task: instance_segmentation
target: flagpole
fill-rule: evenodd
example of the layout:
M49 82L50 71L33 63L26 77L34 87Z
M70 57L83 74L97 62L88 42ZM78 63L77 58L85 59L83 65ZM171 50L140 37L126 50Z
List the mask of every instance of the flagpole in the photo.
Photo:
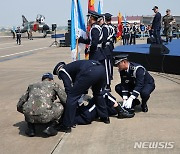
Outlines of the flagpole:
M76 60L78 60L79 53L78 49L78 45L79 41L78 40L80 39L76 39Z

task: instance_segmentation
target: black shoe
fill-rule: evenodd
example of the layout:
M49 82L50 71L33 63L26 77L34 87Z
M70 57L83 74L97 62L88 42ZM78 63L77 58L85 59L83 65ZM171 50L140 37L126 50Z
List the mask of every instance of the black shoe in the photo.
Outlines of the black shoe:
M124 109L125 110L129 112L130 114L134 114L135 111L134 108L127 108L123 107Z
M120 103L117 107L115 107L116 110L118 114L117 118L119 119L126 118L130 118L134 117L135 113L129 113L128 111L121 107Z
M35 135L35 127L33 123L29 123L29 121L27 124L28 128L25 132L26 135L30 137L34 137Z
M134 99L132 103L132 108L136 107L134 106L140 105L140 103L139 99Z
M101 121L105 123L106 124L110 124L110 120L109 117L101 117L100 120Z
M142 111L143 112L148 112L148 107L146 103L145 105L143 104L141 105Z
M56 130L61 132L70 133L71 131L71 127L69 127L62 125L58 125L60 126L56 127Z
M48 127L42 132L49 136L53 136L57 135L58 131L57 133L57 130L56 130L51 126Z

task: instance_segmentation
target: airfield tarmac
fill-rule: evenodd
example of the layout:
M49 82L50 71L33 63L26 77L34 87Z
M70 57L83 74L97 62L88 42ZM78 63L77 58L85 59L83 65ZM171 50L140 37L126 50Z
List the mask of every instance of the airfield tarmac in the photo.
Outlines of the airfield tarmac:
M26 136L24 132L26 128L26 124L23 115L16 111L16 105L20 97L26 90L28 85L35 82L40 81L42 74L46 72L51 72L56 64L60 61L71 62L71 52L69 47L55 47L57 46L48 47L53 43L54 39L48 38L35 38L31 41L26 38L22 38L22 45L17 45L15 41L11 38L4 37L0 37L0 154L66 154L119 154L123 154L160 153L164 154L169 153L180 153L180 75L173 75L160 73L150 72L155 80L156 88L148 102L149 112L147 113L140 112L140 105L136 109L137 111L135 117L131 119L117 119L115 116L110 118L111 122L109 125L95 121L90 125L79 125L75 128L73 128L71 134L59 132L57 136L46 138L41 134L36 137L31 138ZM115 93L114 86L120 82L119 75L116 68L114 68L114 79L112 82L112 94L120 101L122 99ZM56 82L62 85L62 81L55 77ZM138 40L137 43L145 43L147 40ZM83 54L81 54L81 59L84 59ZM172 66L173 67L180 67L178 66Z

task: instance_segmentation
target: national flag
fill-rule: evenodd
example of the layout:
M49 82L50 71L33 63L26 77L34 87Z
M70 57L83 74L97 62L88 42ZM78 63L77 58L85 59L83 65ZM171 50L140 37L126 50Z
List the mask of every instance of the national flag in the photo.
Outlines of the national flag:
M123 27L122 22L122 16L120 12L119 11L118 18L118 23L117 32L117 36L116 37L117 41L121 39L122 35L122 31Z
M80 0L72 0L71 15L71 45L72 57L73 61L78 60L76 59L80 59L80 52L78 40L77 38L79 38L81 36L85 38L86 38L86 29L84 21L81 7L80 2Z
M95 0L88 0L88 10L95 11L95 10L94 6Z
M103 0L99 0L98 7L98 13L101 14L103 13Z

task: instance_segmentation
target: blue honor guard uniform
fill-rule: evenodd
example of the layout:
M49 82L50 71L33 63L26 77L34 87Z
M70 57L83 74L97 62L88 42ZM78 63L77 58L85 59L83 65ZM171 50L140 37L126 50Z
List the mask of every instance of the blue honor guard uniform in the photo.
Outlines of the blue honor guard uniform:
M66 65L62 65L62 63L58 63L54 69L53 73L58 76L60 80L61 78L64 84L65 90L65 91L67 95L66 107L65 108L63 120L63 125L64 127L62 131L69 131L70 129L73 125L75 118L76 110L78 105L78 101L82 95L83 94L91 87L92 87L93 95L97 109L99 117L108 120L108 115L106 105L102 95L100 91L104 84L105 80L105 70L104 66L99 63L98 61L92 60L78 60L80 61L75 61Z
M120 73L121 83L115 86L115 89L118 94L124 99L132 98L132 100L136 101L137 97L140 95L142 99L142 111L147 112L148 110L147 106L147 102L150 97L150 95L155 88L154 78L153 80L153 78L143 66L139 64L127 61L128 65L128 69L125 70L121 70ZM127 56L126 59L124 56L124 59L117 58L117 60L115 60L118 64L118 59L120 64L121 60L127 60Z

